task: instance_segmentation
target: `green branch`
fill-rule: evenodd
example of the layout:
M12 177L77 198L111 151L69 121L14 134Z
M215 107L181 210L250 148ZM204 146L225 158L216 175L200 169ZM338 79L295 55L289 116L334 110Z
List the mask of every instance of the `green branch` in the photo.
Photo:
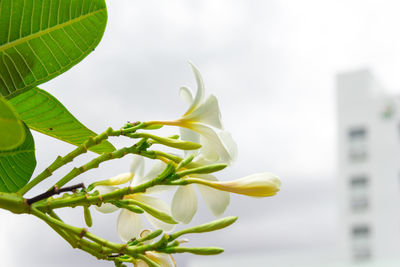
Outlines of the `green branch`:
M133 133L139 129L143 128L145 124L139 123L138 124L128 128L117 130L113 130L111 127L102 133L92 138L90 138L71 152L64 156L65 157L58 156L55 161L42 172L23 187L16 193L23 195L35 186L44 180L52 175L52 173L61 167L74 160L78 156L87 152L89 148L99 144L111 136L125 136L128 134Z

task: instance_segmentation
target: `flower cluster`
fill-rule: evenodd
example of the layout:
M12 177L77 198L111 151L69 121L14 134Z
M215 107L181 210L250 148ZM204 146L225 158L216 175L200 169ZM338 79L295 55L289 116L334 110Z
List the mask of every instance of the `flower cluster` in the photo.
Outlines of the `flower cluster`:
M190 106L187 110L179 119L167 121L152 121L143 123L147 129L165 126L180 126L180 140L186 144L191 144L190 150L185 150L184 155L185 160L178 156L170 154L158 154L156 162L148 173L144 176L144 158L139 155L134 155L129 173L122 174L104 181L94 182L95 189L102 195L121 189L117 186L126 183L132 188L154 181L166 168L168 163L174 165L176 173L170 180L158 184L154 184L143 192L124 195L121 200L103 204L97 208L100 212L109 213L121 209L117 223L117 231L121 239L125 242L146 236L147 231L142 231L142 226L140 212L144 214L153 227L168 232L172 231L178 222L186 224L192 220L197 210L197 201L196 186L210 211L216 216L223 214L230 202L230 192L255 197L265 197L275 195L280 189L280 179L271 173L258 173L240 179L229 181L220 181L211 173L215 171L204 171L207 166L225 167L232 164L237 156L237 146L230 133L223 129L217 97L211 95L205 99L205 92L202 78L197 68L191 64L197 83L197 90L195 94L187 87L180 88L180 96ZM164 266L176 266L173 259L169 254L147 251L142 259L135 262L135 266L149 266L149 262L154 262ZM152 193L177 188L170 206L162 200L151 195ZM150 137L156 141L172 144L177 142L146 134L146 138ZM193 142L202 146L193 146Z

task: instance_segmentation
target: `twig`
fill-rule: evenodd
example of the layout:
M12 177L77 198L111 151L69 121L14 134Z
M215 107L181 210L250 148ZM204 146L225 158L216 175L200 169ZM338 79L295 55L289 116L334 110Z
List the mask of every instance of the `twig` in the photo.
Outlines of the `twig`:
M77 189L81 188L85 188L84 184L83 183L79 183L79 184L61 188L59 188L56 186L52 187L51 190L50 190L46 192L29 199L26 199L26 203L29 205L52 196L58 194L65 192L75 191Z

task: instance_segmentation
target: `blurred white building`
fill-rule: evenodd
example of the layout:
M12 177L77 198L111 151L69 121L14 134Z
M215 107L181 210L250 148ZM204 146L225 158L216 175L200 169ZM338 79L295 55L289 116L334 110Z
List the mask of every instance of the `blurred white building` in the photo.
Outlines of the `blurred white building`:
M368 69L340 74L337 79L338 137L338 170L340 213L340 251L346 261L380 262L381 260L398 259L400 254L400 128L400 100L397 96L387 95Z
M387 267L400 266L400 97L387 94L368 69L341 74L337 76L337 109L338 131L338 171L337 175L338 187L331 190L338 192L339 210L340 215L338 220L339 230L336 234L337 238L337 250L321 245L319 249L298 247L285 250L255 254L245 253L207 258L195 258L188 266L193 267L207 266L211 267L235 266L306 267ZM318 190L317 186L311 190Z

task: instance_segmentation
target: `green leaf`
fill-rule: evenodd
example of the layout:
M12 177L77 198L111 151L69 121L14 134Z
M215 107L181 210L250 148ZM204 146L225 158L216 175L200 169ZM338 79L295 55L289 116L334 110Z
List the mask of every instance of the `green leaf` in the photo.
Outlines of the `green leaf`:
M17 147L21 145L25 138L25 131L23 123L19 119L17 114L14 109L5 99L0 96L0 150L9 150Z
M0 192L15 192L19 189L23 187L29 180L36 166L34 142L32 135L28 127L25 125L25 133L26 137L22 145L14 149L10 150L0 150Z
M98 44L104 32L107 19L105 0L0 0L0 94L9 99L55 77L69 69L89 54Z
M19 113L21 119L32 129L50 136L75 145L79 145L86 141L89 137L98 135L87 128L74 117L56 98L49 93L39 88L34 88L26 92L17 96L9 101ZM103 140L103 142L89 149L95 153L111 152L116 149L108 142Z

